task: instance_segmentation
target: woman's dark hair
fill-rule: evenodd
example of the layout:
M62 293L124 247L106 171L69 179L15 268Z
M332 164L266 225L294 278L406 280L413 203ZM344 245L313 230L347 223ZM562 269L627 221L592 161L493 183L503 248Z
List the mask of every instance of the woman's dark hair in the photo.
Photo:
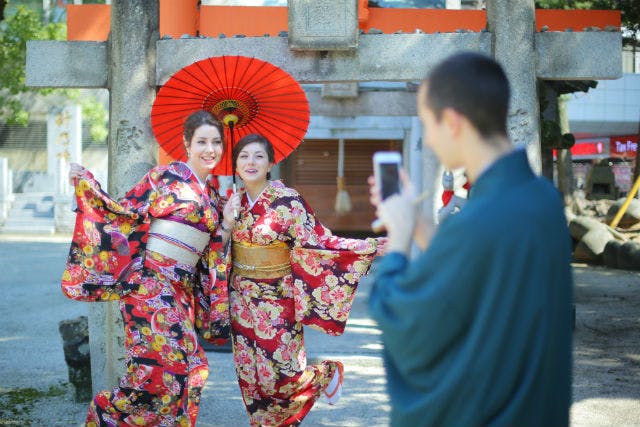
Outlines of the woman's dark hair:
M506 126L510 95L510 89L507 77L502 67L493 59L483 54L468 52L453 55L435 67L425 79L428 85L427 99L421 101L433 111L435 118L440 119L442 111L446 108L452 108L467 118L484 138L507 135Z
M224 143L224 130L223 125L211 112L204 110L197 110L189 115L185 120L183 128L184 138L187 143L190 143L194 133L201 125L210 125L216 127L220 134L222 140Z
M236 170L237 160L241 151L248 145L254 143L258 143L262 145L268 157L269 163L275 163L275 157L273 145L271 143L267 138L259 134L248 134L239 140L237 144L233 148L232 155L233 167L234 175ZM267 179L270 179L271 177L270 173L267 173Z

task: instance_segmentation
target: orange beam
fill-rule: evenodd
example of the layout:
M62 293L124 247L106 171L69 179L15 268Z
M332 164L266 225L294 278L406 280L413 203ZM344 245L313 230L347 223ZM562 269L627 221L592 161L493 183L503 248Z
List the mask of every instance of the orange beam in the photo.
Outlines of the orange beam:
M198 29L198 0L160 0L159 7L159 23L160 37L167 35L173 38L179 38L185 34L196 36Z
M287 7L201 6L198 12L197 0L160 0L160 34L177 38L184 34L216 37L220 34L231 36L238 34L249 36L277 35L288 28ZM480 31L486 27L486 12L481 10L406 9L384 8L365 8L363 1L359 0L359 28L365 31L376 28L385 33L392 33L397 31L414 32L417 28L427 33L442 32L452 32L458 29ZM621 28L621 13L616 10L547 10L537 9L536 14L536 28L539 32L545 25L549 31L563 31L570 28L574 31L582 31L587 27L598 27L602 29L609 26ZM67 40L102 41L107 39L110 26L110 14L108 5L67 5Z
M365 31L375 28L380 30L384 33L392 33L399 31L411 33L418 29L426 33L445 32L455 32L458 28L478 32L486 27L486 12L482 10L420 9L380 8L368 8L369 19L359 23L359 28Z
M67 40L80 41L103 41L107 40L110 30L110 5L105 5L92 4L88 5L66 5L67 21Z
M618 10L565 10L543 9L536 9L536 31L540 31L543 26L547 26L549 31L564 31L570 28L573 31L582 31L586 27L598 27L603 30L609 26L621 28L621 12Z
M215 37L221 34L228 36L241 34L252 37L268 34L271 36L277 36L280 31L287 31L288 25L288 8L283 6L201 6L200 11L200 34L204 36Z

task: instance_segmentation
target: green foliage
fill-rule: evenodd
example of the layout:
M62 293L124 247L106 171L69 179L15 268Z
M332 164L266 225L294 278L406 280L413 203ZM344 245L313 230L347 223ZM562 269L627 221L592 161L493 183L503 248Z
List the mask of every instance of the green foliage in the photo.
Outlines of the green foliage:
M15 124L27 125L29 118L29 95L54 96L82 105L83 117L90 123L91 137L97 141L103 141L107 135L106 124L107 112L103 106L93 97L80 96L80 91L76 89L38 89L26 87L26 44L28 40L66 40L66 25L58 23L42 24L39 14L33 10L23 6L17 6L14 14L7 16L0 24L0 122Z
M20 5L14 14L6 18L0 26L0 106L0 118L12 124L21 124L25 125L28 120L28 113L22 105L17 95L27 92L36 92L46 96L53 91L49 89L32 90L25 88L26 44L26 40L64 39L64 25L58 24L42 25L36 13Z
M80 90L76 90L77 95L72 98L76 102L81 105L83 118L89 123L89 131L92 141L101 142L106 140L108 133L106 126L107 120L107 112L103 105L91 97L80 97Z

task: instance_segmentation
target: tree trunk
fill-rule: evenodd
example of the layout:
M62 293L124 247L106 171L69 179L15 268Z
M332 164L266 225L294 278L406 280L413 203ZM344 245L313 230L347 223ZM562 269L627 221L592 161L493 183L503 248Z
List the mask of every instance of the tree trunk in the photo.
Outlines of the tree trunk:
M572 157L570 149L557 149L557 156L558 188L565 197L565 201L569 197L573 197L573 180ZM561 95L557 98L558 110L558 117L561 134L565 134L570 132L565 95Z
M639 148L640 144L640 118L639 116L638 137L638 145L636 148L636 156L634 162L634 166L632 183L635 183L638 178L640 174ZM636 73L639 71L636 68L637 41L640 34L637 30L634 34L634 41L632 45L633 47L633 72Z
M541 124L545 120L556 122L558 121L557 100L558 95L552 86L544 81L541 80L539 94L540 104ZM554 180L554 171L553 148L549 142L544 140L545 136L541 131L541 175L553 182Z
M636 147L636 156L634 162L634 166L632 183L635 183L638 178L640 174L640 164L638 152L639 152L638 147ZM638 136L638 146L640 146L640 119L639 117Z
M557 152L557 163L558 187L564 198L564 202L569 211L578 214L582 214L575 192L572 155L570 149L559 149ZM559 124L561 134L563 135L570 132L569 122L567 110L567 95L560 95L557 99Z

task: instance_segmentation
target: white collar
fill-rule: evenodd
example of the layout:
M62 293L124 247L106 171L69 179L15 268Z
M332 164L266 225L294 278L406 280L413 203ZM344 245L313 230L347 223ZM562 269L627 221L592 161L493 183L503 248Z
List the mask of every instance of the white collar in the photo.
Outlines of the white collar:
M255 200L252 200L247 190L246 193L247 199L249 203L249 209L252 209L255 204L260 198L266 189L269 187L270 183L271 182L267 182L267 184L258 195Z
M195 172L189 165L188 163L184 162L183 162L191 171L193 175L196 179L202 191L203 189L204 191L206 184L206 183L201 181L201 180Z

